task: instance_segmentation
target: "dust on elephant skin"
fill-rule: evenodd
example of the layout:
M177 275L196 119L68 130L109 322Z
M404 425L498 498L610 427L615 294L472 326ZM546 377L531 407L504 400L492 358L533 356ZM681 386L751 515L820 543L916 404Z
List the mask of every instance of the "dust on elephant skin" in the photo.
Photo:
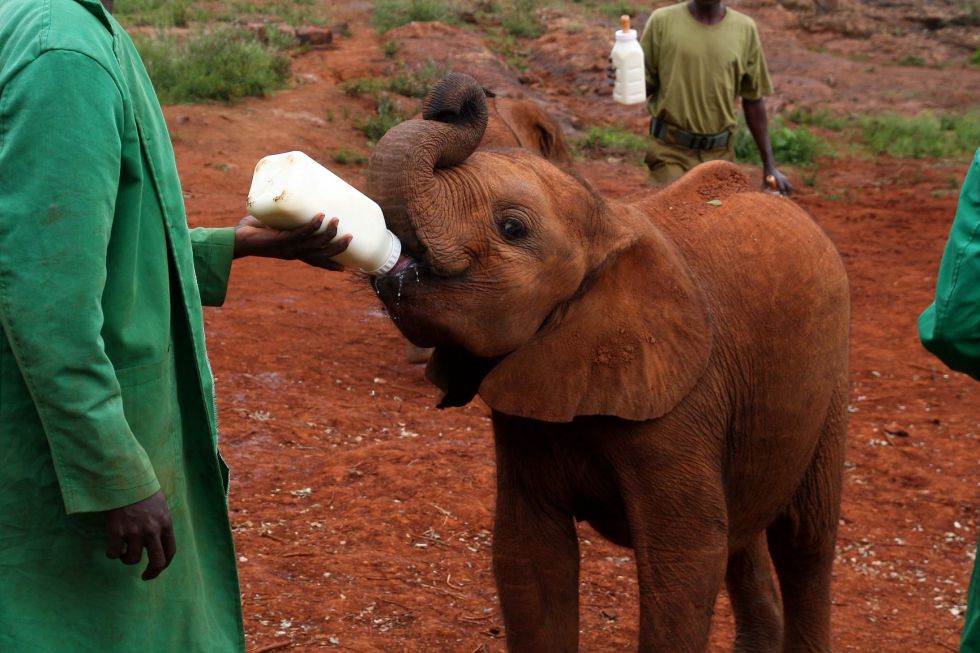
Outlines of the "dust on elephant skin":
M539 157L519 149L478 150L488 119L486 96L473 79L454 73L441 82L438 119L402 122L381 140L369 164L368 188L406 249L392 274L374 280L375 289L402 333L420 345L436 347L426 375L446 393L439 406L461 406L479 394L492 411L498 473L494 543L494 570L511 652L575 651L578 644L578 545L574 520L588 520L601 534L635 551L640 592L639 651L704 651L717 593L727 585L736 619L736 650L830 652L830 580L839 510L846 418L849 294L846 274L835 248L808 215L787 199L749 191L748 180L736 166L722 162L701 165L669 188L626 203L599 196L583 181Z

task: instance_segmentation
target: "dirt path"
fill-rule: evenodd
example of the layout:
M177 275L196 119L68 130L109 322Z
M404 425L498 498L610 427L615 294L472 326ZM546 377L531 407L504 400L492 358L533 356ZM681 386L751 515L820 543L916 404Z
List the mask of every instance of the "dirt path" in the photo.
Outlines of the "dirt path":
M227 305L206 314L210 350L218 386L224 450L234 472L231 499L250 651L335 649L353 651L503 651L502 629L490 567L494 466L487 408L480 403L448 411L435 410L436 391L423 381L421 368L404 363L402 342L364 280L353 275L321 273L285 263L246 260L236 263ZM835 631L837 651L954 651L977 530L980 421L975 383L947 371L917 345L915 318L928 301L966 162L822 161L816 190L799 183L798 200L830 234L844 255L853 285L852 421L835 586ZM379 72L388 64L367 19L368 3L348 2L330 9L350 21L351 35L331 50L310 52L295 60L296 88L234 106L167 107L192 224L225 227L241 217L253 163L270 152L302 149L330 165L330 153L343 149L368 154L369 149L353 122L373 108L369 100L345 96L337 86L342 81ZM583 529L582 651L630 651L636 638L636 586L631 555ZM608 99L568 85L571 73L541 64L526 91L562 108L571 121L581 124L610 111ZM645 185L645 173L639 166L586 160L578 168L603 194L627 196ZM773 56L778 85L805 67L812 51L796 44ZM764 37L800 44L808 37L776 19L782 10L760 4ZM725 599L719 603L712 651L726 650L732 629ZM849 78L847 60L824 53L840 87L862 89L862 77ZM546 35L535 54L541 60L571 43ZM363 166L332 167L356 185L363 185ZM911 95L921 80L896 76L888 84ZM593 25L576 32L578 43L591 43ZM603 50L596 45L586 56L602 61ZM976 90L978 75L959 84ZM642 126L642 116L631 115L624 122Z

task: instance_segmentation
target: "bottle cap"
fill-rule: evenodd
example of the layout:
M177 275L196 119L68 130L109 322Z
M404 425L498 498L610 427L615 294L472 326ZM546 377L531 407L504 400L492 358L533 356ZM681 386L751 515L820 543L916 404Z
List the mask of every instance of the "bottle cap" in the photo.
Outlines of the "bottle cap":
M383 264L374 270L365 270L363 271L373 276L379 276L385 274L396 266L401 254L401 244L399 239L392 232L388 231L388 234L390 242L388 255Z

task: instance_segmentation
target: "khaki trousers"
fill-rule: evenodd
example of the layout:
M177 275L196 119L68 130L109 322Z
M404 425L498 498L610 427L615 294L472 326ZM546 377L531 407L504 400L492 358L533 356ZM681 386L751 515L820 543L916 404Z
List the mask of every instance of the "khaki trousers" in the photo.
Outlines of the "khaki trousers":
M645 156L645 162L649 169L651 180L657 185L666 185L672 182L697 165L704 162L716 160L734 161L734 135L726 147L710 150L696 150L665 142L653 136Z

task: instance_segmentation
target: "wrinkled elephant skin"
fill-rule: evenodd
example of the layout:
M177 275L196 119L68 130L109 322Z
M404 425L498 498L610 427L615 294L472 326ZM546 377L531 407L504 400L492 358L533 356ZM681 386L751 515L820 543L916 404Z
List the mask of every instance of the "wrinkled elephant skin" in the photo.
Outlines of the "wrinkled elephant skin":
M753 192L740 169L723 161L700 166L670 187L628 204L596 195L586 184L541 158L520 150L476 150L487 123L486 99L472 78L456 74L447 77L438 119L407 121L382 138L370 162L368 187L407 249L394 273L375 280L375 288L402 333L419 345L437 347L426 373L445 393L440 406L463 406L478 393L492 410L498 472L493 557L509 651L532 653L577 651L579 556L575 520L589 521L604 536L635 551L639 584L639 651L705 651L716 596L725 582L737 621L735 651L830 652L830 580L839 511L846 422L849 297L846 274L834 246L810 218L789 199ZM782 592L770 577L770 558Z

